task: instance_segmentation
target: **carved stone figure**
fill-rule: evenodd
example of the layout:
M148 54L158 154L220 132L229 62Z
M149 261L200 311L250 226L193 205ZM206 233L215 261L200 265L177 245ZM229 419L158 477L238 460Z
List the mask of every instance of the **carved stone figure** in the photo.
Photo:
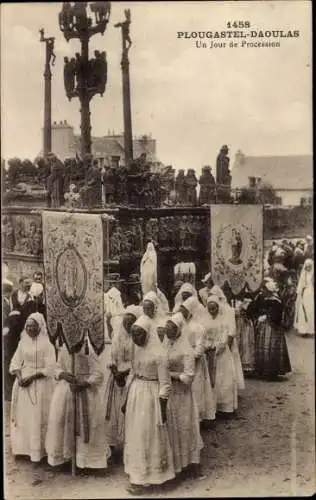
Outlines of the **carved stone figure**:
M124 166L119 166L119 167L115 169L116 179L117 182L115 184L116 189L115 194L115 200L117 204L123 206L127 206L128 204L128 182L127 178L128 172L127 168Z
M121 28L122 32L123 44L124 50L123 55L127 55L132 43L130 36L130 35L131 14L130 9L125 9L124 11L125 17L125 21L115 24L114 27Z
M53 67L54 66L56 58L56 56L54 52L54 39L55 38L51 37L47 39L48 53L48 58L47 62L49 66L51 63Z
M197 197L196 188L198 183L197 180L194 169L189 169L185 178L186 192L186 204L190 206L195 206L197 202Z
M159 247L165 249L169 248L169 243L168 222L169 217L160 217L159 222Z
M87 2L74 2L74 6L72 7L72 11L74 18L75 16L75 21L74 26L79 30L84 29L85 27L86 13Z
M74 20L73 7L72 7L70 2L63 2L61 11L59 14L59 24L61 31L66 33L72 30L74 25Z
M199 180L200 187L199 200L200 205L213 203L215 200L215 180L212 174L210 166L204 166L202 169L202 173Z
M133 252L138 253L136 254L143 253L144 249L144 237L142 225L143 224L143 220L142 218L138 219L133 218L131 221L131 225L133 233Z
M105 196L106 202L107 204L111 204L115 202L116 188L116 173L114 168L110 167L105 170L104 177L104 182Z
M158 220L155 218L150 218L147 222L145 228L145 232L146 242L152 241L154 242L158 242L159 229Z
M90 3L90 7L91 11L95 14L95 20L96 24L98 24L104 22L105 20L108 21L110 16L111 10L111 2L105 2L102 1L98 2L94 2Z
M179 232L179 228L177 218L173 217L167 217L168 238L168 247L171 249L176 249L178 246Z
M184 216L180 218L179 226L179 230L180 248L183 249L186 247L187 238L186 240L187 230L187 218L188 217Z
M2 243L4 251L8 252L12 252L14 251L15 243L15 238L13 225L11 220L6 218L5 217L2 229Z
M120 226L116 225L109 239L109 247L110 259L113 260L119 260L121 253L122 232Z
M125 231L122 230L121 249L121 255L128 256L126 255L131 256L133 247L133 233L131 230Z
M76 70L77 66L75 58L71 58L70 61L68 57L64 57L64 85L66 93L68 99L71 100L71 97L73 97L75 89L75 82Z
M50 154L48 159L50 164L51 169L51 173L47 181L48 201L50 207L55 208L60 207L64 202L64 183L63 164L54 154Z
M42 254L43 250L42 233L41 227L37 226L36 231L33 237L32 243L33 243L32 247L32 251L33 255L38 255Z
M104 51L100 53L97 49L94 53L96 58L89 60L89 79L88 83L89 87L89 91L93 93L99 93L103 96L105 89L107 81L107 67L106 52Z
M84 204L86 206L89 208L100 207L102 204L102 179L100 170L94 161L91 166L91 158L87 159L87 166L85 182L85 186L82 188L80 193Z
M186 201L186 189L185 174L183 169L179 170L179 171L175 181L175 187L177 199L177 201L180 205L184 205Z
M217 184L220 184L225 185L230 184L229 156L228 158L228 156L229 150L227 145L223 145L217 157L216 166L216 180Z

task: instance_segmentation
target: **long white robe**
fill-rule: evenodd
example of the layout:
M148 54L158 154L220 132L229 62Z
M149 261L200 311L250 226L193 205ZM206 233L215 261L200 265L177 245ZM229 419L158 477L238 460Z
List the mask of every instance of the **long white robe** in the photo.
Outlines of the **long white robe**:
M20 369L22 378L30 376L39 371L46 375L45 377L35 380L27 387L20 387L16 378L13 386L11 408L11 447L14 455L28 455L33 462L38 462L46 455L45 448L45 439L48 421L48 416L50 403L53 387L53 370L55 362L55 354L54 349L47 336L42 334L33 339L23 332L16 351L11 361L10 368L10 373Z
M308 260L312 265L312 271L306 271L306 260L305 262L300 277L297 289L297 296L295 308L294 326L297 330L299 334L315 334L314 313L314 285L313 281L314 275L314 262L309 258Z
M80 426L80 434L76 436L76 463L79 468L106 468L110 450L107 443L105 422L100 390L103 377L99 361L91 347L88 355L84 354L82 349L75 357L75 375L81 380L89 382L91 386L85 390L87 395L89 428L89 441L84 443L83 418L83 410L79 396L77 400L77 407L79 407ZM58 353L58 360L55 370L55 375L57 382L52 398L50 409L46 445L48 464L56 466L71 460L72 456L72 446L74 437L73 420L73 396L68 382L58 379L62 371L71 372L72 359L64 345Z

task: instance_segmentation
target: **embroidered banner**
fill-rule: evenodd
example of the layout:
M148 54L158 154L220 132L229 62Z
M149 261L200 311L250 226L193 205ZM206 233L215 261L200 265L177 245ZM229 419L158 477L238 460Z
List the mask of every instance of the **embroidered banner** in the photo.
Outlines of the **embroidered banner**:
M220 286L227 282L233 294L237 295L247 286L251 291L255 291L260 287L263 276L263 208L259 205L211 205L211 269L214 282Z
M103 298L103 241L102 220L100 215L46 211L42 213L43 231L43 247L45 278L45 285L47 312L47 322L50 333L54 338L58 328L62 325L63 336L69 352L76 352L82 347L87 331L92 345L98 354L104 349Z

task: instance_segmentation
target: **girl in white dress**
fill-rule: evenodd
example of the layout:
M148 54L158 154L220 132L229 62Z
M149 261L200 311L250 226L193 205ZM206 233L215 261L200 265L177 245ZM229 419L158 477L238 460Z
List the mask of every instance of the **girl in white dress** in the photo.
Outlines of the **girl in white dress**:
M223 309L217 296L211 294L207 301L207 308L209 315L208 321L205 323L206 331L206 349L215 348L216 356L216 365L215 388L216 395L217 413L232 415L238 407L238 400L237 385L234 361L232 353L229 346L229 336L230 338L229 324L226 311Z
M233 357L235 367L235 371L238 390L242 391L245 387L244 377L241 360L236 335L237 337L236 319L235 312L234 308L229 305L225 295L221 288L215 284L211 291L211 295L216 295L219 299L223 312L225 312L225 316L227 319L229 331L229 343L230 347Z
M131 368L133 347L133 343L131 335L131 328L142 311L140 306L131 305L126 307L121 328L115 331L112 339L112 343L110 347L110 363L108 367L111 371L111 375L108 380L105 392L105 404L108 442L109 446L119 452L123 451L124 439L124 415L121 410L126 398L126 379Z
M47 427L50 401L53 388L53 372L55 361L55 353L53 345L50 343L44 318L40 313L33 313L27 318L25 327L21 334L21 338L10 365L10 373L16 376L12 391L11 414L11 447L14 455L28 455L32 462L40 462L45 455L45 439Z
M154 291L149 291L144 297L142 303L143 313L150 321L151 326L150 331L151 334L158 335L158 329L160 329L165 325L166 319L166 313L164 309L160 300L157 295Z
M110 451L106 438L106 432L104 414L102 407L100 388L103 380L103 375L99 361L90 345L87 353L84 346L75 356L75 375L72 374L72 359L65 345L59 350L57 364L55 370L55 376L57 383L52 398L50 409L47 435L46 440L46 447L48 458L48 463L52 466L57 466L70 461L72 457L72 448L74 436L73 401L73 390L76 394L76 407L77 411L76 422L76 465L81 469L89 468L94 469L103 469L107 467L107 460L110 455Z
M190 466L195 466L195 473L199 472L196 467L200 464L200 452L203 447L203 442L200 434L198 409L192 388L192 384L195 373L195 353L186 336L182 335L182 330L184 323L184 319L181 313L176 313L167 321L166 328L166 337L164 341L168 356L168 365L171 376L172 385L167 408L167 422L170 441L172 449L175 472L178 473Z
M177 294L175 298L175 303L173 311L173 313L179 312L180 307L183 302L188 298L193 296L197 298L198 298L198 294L196 289L195 288L191 283L187 282L182 285ZM201 307L203 307L201 303Z
M314 261L311 259L306 259L302 269L297 289L297 296L295 310L295 319L294 326L297 330L299 334L303 336L315 334L314 315Z
M151 327L151 321L145 316L140 316L132 327L132 336L134 344L134 351L125 414L125 436L124 459L125 472L128 474L131 485L128 490L135 494L142 491L142 487L154 484L161 484L175 477L172 453L166 425L166 407L171 388L171 381L167 363L167 354L158 337L150 333Z
M215 420L216 406L215 390L212 387L209 375L207 361L205 353L205 329L202 325L204 319L195 313L199 308L199 303L197 297L190 297L181 305L180 310L184 318L184 325L182 331L182 335L186 337L194 350L195 362L195 376L192 385L192 387L199 410L199 420L203 422ZM206 316L206 311L203 309L203 315Z

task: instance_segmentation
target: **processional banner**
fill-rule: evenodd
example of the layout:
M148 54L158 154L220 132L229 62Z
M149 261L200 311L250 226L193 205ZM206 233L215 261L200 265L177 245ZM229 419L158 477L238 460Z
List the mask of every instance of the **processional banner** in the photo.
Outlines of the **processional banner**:
M226 282L235 296L247 288L251 291L255 291L261 286L263 275L263 209L261 205L232 205L228 204L224 205L217 204L210 207L211 213L211 271L215 283L222 287Z
M102 220L100 215L46 211L42 213L43 231L43 244L45 279L45 286L48 328L53 339L60 327L69 352L76 352L81 348L87 334L94 349L99 354L104 347L103 292L103 241Z

